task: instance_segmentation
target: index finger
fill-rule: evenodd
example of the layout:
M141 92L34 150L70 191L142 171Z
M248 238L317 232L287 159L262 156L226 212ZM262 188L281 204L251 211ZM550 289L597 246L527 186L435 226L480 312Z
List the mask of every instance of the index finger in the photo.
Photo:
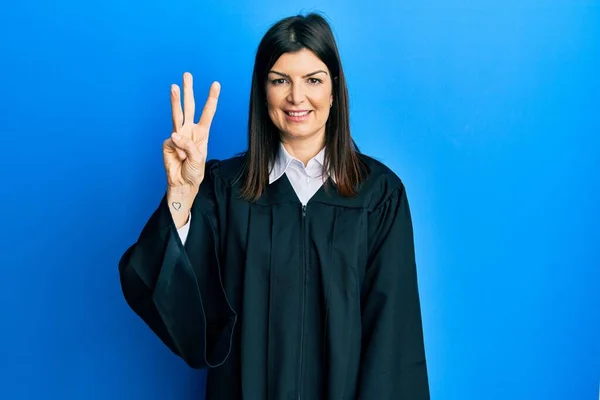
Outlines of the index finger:
M204 106L198 125L208 130L209 130L212 123L213 118L216 112L219 97L220 93L220 83L216 81L212 83L210 88L209 95Z
M173 132L179 132L183 123L183 113L180 98L180 90L177 85L173 84L171 87L171 104L172 114Z

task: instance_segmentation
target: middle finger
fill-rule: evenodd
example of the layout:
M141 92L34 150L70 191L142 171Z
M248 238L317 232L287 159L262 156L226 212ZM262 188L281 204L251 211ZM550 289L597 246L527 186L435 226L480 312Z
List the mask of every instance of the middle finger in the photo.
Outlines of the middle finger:
M184 75L183 87L184 89L184 123L194 124L195 101L193 93L193 80L192 75L187 71Z

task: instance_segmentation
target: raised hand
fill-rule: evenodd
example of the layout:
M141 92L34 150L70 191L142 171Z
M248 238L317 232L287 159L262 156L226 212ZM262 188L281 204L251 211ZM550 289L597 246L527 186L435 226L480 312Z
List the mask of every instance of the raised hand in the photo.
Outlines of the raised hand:
M179 86L172 84L171 89L171 100L173 131L170 137L163 142L163 155L169 191L175 189L181 193L198 191L197 190L204 177L208 141L210 129L217 106L220 89L220 85L217 81L212 84L198 123L194 123L195 105L193 86L193 76L187 72L183 76L183 110L181 103Z

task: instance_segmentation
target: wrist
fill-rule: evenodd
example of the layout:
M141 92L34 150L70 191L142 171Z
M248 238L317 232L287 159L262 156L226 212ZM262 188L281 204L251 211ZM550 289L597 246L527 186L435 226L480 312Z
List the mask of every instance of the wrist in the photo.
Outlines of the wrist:
M167 190L167 203L175 224L178 229L187 223L192 206L198 191L198 190L192 187L169 187Z
M172 196L190 197L191 196L195 197L199 190L199 187L190 185L183 185L179 186L167 186L167 195Z

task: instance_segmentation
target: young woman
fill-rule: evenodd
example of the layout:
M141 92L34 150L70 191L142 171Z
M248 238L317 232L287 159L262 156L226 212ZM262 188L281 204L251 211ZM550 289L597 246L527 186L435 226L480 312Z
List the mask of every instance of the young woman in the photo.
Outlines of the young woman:
M172 88L173 135L164 142L163 149L168 190L136 241L124 254L119 265L123 293L129 305L172 351L194 368L208 367L207 400L268 399L369 399L429 399L428 383L410 214L404 184L388 167L359 152L350 135L347 87L335 40L328 23L318 14L286 18L271 27L258 46L252 80L249 115L248 150L242 155L225 160L207 160L207 142L221 87L214 82L198 123L194 123L195 111L192 76L186 72L183 79L183 109L178 86Z

